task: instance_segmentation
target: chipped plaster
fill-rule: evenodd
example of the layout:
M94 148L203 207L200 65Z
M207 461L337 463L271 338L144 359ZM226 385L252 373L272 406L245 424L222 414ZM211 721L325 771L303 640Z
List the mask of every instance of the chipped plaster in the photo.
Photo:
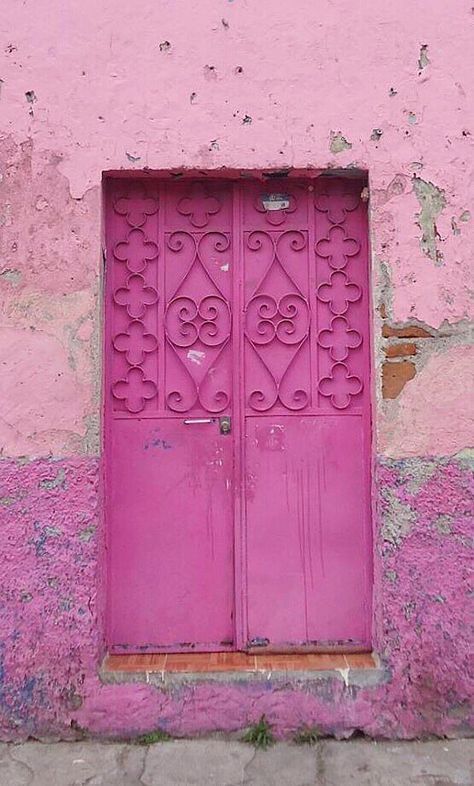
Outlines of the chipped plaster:
M352 148L352 144L343 136L341 132L337 132L331 131L330 138L330 149L331 153L336 154L340 153L344 151Z
M441 264L443 260L442 252L438 250L437 245L438 232L436 224L436 220L446 206L446 200L444 191L431 183L415 176L413 179L413 185L416 196L420 204L420 211L417 215L417 222L422 232L422 236L420 242L420 246L424 254L433 260L436 264Z

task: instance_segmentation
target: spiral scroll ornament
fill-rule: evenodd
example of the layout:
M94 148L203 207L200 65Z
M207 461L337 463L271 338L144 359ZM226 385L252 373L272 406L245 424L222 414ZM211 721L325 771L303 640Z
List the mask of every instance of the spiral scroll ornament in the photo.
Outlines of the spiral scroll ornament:
M308 301L294 277L289 259L298 259L297 254L307 247L307 239L305 233L295 230L287 230L276 237L259 230L251 233L247 239L247 247L251 252L262 253L270 260L262 277L246 305L245 336L253 352L252 368L258 367L253 373L254 382L250 379L247 394L247 404L253 411L264 412L278 405L292 411L302 410L310 402L310 380L307 376L307 365L300 360L303 347L308 340L310 325L310 309Z
M198 236L181 230L171 234L167 240L167 248L181 262L184 272L167 305L165 316L165 333L167 345L174 359L173 370L169 372L167 380L166 406L173 411L185 413L193 409L202 409L210 413L218 413L229 407L231 393L217 381L231 333L231 314L229 302L215 279L215 269L220 270L230 246L230 237L224 233L211 231ZM197 213L191 202L182 204L182 199L178 206L179 212L188 211L193 224L202 224L206 214L217 206L212 202Z

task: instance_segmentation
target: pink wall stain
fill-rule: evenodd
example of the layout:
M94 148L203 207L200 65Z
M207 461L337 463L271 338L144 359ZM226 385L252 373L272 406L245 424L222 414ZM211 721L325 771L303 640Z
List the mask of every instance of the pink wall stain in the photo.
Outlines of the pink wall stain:
M403 390L398 400L395 414L392 420L380 418L380 448L384 455L394 457L433 455L443 456L454 455L467 446L474 445L474 423L469 402L474 394L474 352L472 347L460 346L431 356L413 380ZM449 385L443 384L443 380L449 379ZM440 387L443 391L443 396L440 395Z
M0 328L0 363L2 370L0 378L0 396L4 402L0 424L0 440L4 453L11 456L27 455L32 456L62 449L65 439L76 439L76 451L80 450L80 439L86 436L86 418L89 395L86 382L78 379L76 375L78 368L72 369L67 357L67 349L59 339L46 330L12 327Z
M452 320L464 317L469 303L465 283L448 273L465 264L463 249L473 224L458 219L470 207L472 191L466 164L470 143L469 111L473 111L467 92L471 70L469 32L471 8L465 0L434 4L428 16L424 3L405 0L390 8L361 9L344 0L316 5L306 0L288 25L288 5L266 1L258 4L228 3L218 11L211 0L189 3L185 21L176 4L146 2L139 10L106 2L97 7L90 1L65 11L60 3L40 0L33 11L16 2L9 5L6 28L17 33L3 67L4 130L18 141L33 140L36 170L45 151L54 151L58 168L68 178L73 198L80 198L99 182L103 169L235 168L356 166L370 170L372 189L384 193L396 174L404 180L404 193L373 212L373 228L382 230L389 214L393 244L376 252L391 265L395 284L404 291L394 304L396 320L408 318L414 305L419 319L438 327L447 310ZM431 262L421 253L414 215L420 209L411 187L414 174L445 191L446 204L439 221L440 247L444 256L443 270L433 274ZM438 289L433 302L426 292L438 275L449 280L456 294L450 305ZM349 146L334 154L330 149L331 134L342 134ZM403 270L406 264L419 267L419 279L408 282ZM420 48L427 43L427 64L419 68ZM461 234L453 234L450 217L456 218ZM374 128L383 131L379 141L372 139ZM89 19L96 19L92 35Z
M403 1L392 8L360 9L343 0L316 6L307 0L288 26L288 8L284 3L226 4L219 14L211 1L189 4L186 21L174 4L146 2L138 13L122 4L120 14L113 3L67 8L41 0L32 12L17 1L8 5L8 29L17 34L5 44L2 93L4 162L3 259L7 299L29 313L32 295L42 309L40 294L53 290L60 297L86 289L97 298L100 261L101 213L97 199L103 170L235 169L357 167L369 170L372 197L370 210L375 298L385 297L394 322L413 318L438 328L446 318L453 324L472 313L468 289L473 197L467 162L472 136L472 105L466 91L471 71L468 36L471 12L468 2L437 3L427 16L424 3ZM429 197L423 229L419 227L422 195L415 193L415 177L435 189L444 206L436 209L436 195ZM421 250L422 233L433 233L436 260ZM68 455L75 443L68 438L50 444L55 454ZM96 384L97 370L89 353L90 389ZM381 265L387 270L389 291L385 292ZM92 12L95 20L93 34L88 23ZM98 410L91 390L90 409ZM421 47L428 46L420 65ZM84 318L92 312L84 305Z
M354 727L380 735L459 734L468 730L472 687L466 626L466 578L472 506L468 460L451 457L472 446L466 415L467 318L472 314L468 288L473 246L473 187L469 163L472 154L473 108L468 92L473 64L470 42L471 4L464 0L430 4L402 0L389 6L303 0L295 16L284 2L189 2L184 17L178 3L145 1L140 8L117 2L70 4L39 0L33 6L12 0L4 15L0 144L1 356L10 374L3 384L0 420L2 563L0 704L2 736L9 738L51 733L71 736L77 723L93 734L133 733L163 724L175 733L237 728L266 711L281 735L303 722L315 722L337 734ZM375 548L375 640L388 671L387 683L353 689L331 680L315 689L290 683L285 691L254 685L190 685L164 692L150 685L101 685L97 675L103 652L104 573L102 556L101 503L98 472L100 401L101 222L100 187L103 170L144 170L230 170L358 168L369 171L374 319L374 395L378 412L374 444L378 453L376 533L388 539ZM391 321L428 324L433 334L415 359L417 373L395 401L379 402L381 351L377 308L384 302Z

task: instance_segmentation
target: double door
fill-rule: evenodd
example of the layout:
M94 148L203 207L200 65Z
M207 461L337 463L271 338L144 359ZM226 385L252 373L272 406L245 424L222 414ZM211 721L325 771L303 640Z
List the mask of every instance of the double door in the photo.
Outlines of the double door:
M370 453L369 318L366 211L359 182L320 178L312 181L300 180L230 182L216 179L193 181L109 180L106 195L106 250L105 427L109 649L116 652L213 651L239 649L278 650L370 647L371 620Z

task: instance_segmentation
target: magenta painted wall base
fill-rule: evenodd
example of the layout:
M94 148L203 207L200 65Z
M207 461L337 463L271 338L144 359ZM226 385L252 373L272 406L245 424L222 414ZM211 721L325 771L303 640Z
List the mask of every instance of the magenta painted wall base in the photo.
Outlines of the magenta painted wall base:
M103 607L104 603L103 538L100 521L99 466L97 459L0 463L0 494L3 558L0 573L0 734L3 739L23 739L27 736L73 738L82 730L93 736L131 736L159 727L177 735L239 730L265 713L280 737L305 724L317 725L325 733L345 736L357 728L370 735L402 738L433 734L454 736L468 733L472 723L470 700L473 695L473 676L468 663L469 643L466 631L472 483L472 470L464 459L412 459L380 462L377 473L380 490L381 535L375 547L375 634L384 669L376 686L368 675L347 688L341 675L305 683L300 681L253 683L188 683L169 689L143 684L102 684L97 673L104 654Z

